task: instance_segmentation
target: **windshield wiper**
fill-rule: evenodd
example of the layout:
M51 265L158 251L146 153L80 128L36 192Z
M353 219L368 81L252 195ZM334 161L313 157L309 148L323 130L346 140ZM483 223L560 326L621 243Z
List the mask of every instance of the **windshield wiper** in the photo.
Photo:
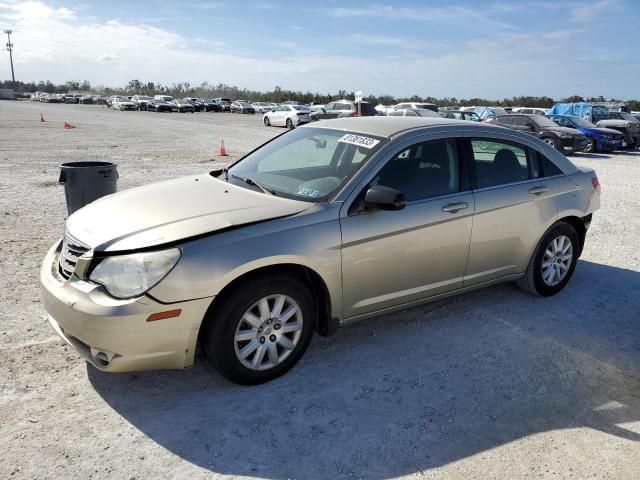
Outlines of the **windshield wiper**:
M247 177L242 177L237 175L231 174L232 178L245 182L249 185L254 186L260 189L265 193L268 193L275 196L277 195L275 191L252 179ZM228 179L228 174L225 168L225 173Z

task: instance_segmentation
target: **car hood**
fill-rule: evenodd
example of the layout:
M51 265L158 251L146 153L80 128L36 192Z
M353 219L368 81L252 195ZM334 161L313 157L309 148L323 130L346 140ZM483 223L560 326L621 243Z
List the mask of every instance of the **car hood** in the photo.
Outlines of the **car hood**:
M603 128L590 128L584 127L586 128L580 128L581 131L586 134L597 135L621 135L621 134L618 130Z
M606 120L601 120L596 123L598 127L602 126L606 127L610 126L621 127L625 128L626 127L631 123L626 120L612 119L608 119Z
M567 127L562 127L558 126L554 128L552 127L545 127L544 130L550 130L558 133L562 133L574 135L582 135L582 132L576 129Z
M222 181L207 174L166 181L130 189L101 198L74 213L67 219L66 228L70 235L96 251L115 251L132 250L156 246L243 225L296 214L310 207L310 203L273 196Z

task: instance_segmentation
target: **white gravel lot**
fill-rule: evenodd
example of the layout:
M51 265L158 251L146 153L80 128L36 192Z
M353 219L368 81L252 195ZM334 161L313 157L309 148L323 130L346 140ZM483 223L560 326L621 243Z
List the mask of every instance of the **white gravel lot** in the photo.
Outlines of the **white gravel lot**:
M60 162L102 159L119 163L120 189L207 170L234 159L284 130L262 126L260 117L214 113L172 114L116 112L97 106L0 102L0 403L0 478L109 478L126 479L247 477L312 479L417 477L457 479L555 478L638 479L640 465L640 152L574 156L575 163L596 168L603 188L602 208L594 217L583 255L569 286L557 296L546 299L530 297L508 284L350 326L328 339L316 337L301 363L283 378L259 387L240 387L222 380L200 356L191 370L106 375L92 368L59 341L45 320L38 298L38 270L46 250L61 234L66 213L63 188L57 184ZM217 158L220 137L224 139L231 158ZM78 127L71 130L62 129L64 120ZM48 122L38 122L41 111Z

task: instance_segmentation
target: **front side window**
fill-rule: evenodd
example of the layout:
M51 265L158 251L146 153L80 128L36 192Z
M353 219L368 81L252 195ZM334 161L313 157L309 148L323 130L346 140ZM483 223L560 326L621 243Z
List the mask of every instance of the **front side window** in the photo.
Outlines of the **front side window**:
M380 185L393 188L403 193L408 202L435 197L458 192L460 183L459 166L456 143L455 139L443 139L418 143L404 149L391 158L374 179L371 185Z
M477 188L485 188L519 182L530 179L529 164L527 152L527 147L510 142L490 139L472 139L471 144L475 167Z
M385 142L382 138L339 130L306 127L293 130L280 136L247 156L229 169L228 174L229 181L244 186L248 184L240 179L250 179L269 189L279 196L314 202L325 200L340 189L356 172Z

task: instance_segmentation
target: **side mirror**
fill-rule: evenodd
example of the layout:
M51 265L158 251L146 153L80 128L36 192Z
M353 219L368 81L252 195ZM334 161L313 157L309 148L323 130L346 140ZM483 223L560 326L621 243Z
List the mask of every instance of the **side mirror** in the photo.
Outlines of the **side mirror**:
M380 185L369 187L365 195L365 207L370 210L387 210L385 211L400 210L406 207L406 200L404 194L396 189Z

